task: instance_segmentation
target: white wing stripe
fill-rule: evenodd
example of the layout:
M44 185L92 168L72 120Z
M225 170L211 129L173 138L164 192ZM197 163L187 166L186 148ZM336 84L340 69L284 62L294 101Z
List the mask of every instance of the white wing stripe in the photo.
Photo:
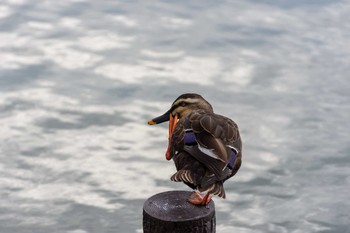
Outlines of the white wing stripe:
M224 161L217 156L213 151L213 149L211 149L203 148L199 143L198 145L198 149L203 153L215 159L225 162L226 161Z

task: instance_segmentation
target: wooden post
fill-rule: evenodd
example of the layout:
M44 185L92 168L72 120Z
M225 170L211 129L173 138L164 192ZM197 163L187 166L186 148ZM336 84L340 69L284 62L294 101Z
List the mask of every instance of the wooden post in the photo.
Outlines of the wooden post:
M144 203L143 210L143 229L144 233L215 233L216 220L215 217L215 206L213 200L206 206L198 206L187 202L187 198L191 195L191 192L185 191L169 191L167 192L160 193L151 197Z

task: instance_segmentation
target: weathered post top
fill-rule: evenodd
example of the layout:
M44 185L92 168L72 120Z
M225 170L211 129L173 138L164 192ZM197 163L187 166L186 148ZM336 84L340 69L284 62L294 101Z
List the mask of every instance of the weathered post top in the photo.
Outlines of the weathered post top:
M161 193L151 196L144 204L143 209L143 227L144 233L215 233L215 206L213 201L210 201L207 206L198 205L194 205L188 202L187 199L191 194L191 192L185 191L170 191Z

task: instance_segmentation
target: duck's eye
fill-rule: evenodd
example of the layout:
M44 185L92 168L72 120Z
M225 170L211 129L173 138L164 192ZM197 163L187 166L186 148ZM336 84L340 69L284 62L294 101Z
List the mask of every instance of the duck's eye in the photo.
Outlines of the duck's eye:
M181 102L180 106L181 105L183 107L184 107L188 104L185 102Z

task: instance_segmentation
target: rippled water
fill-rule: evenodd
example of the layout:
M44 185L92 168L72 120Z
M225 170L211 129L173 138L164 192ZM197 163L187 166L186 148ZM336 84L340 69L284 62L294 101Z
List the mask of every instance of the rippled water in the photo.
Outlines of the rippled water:
M169 178L175 171L173 164L164 159L167 140L167 125L147 126L146 121L164 112L177 96L185 92L198 92L211 102L216 112L231 117L239 124L244 143L243 164L237 175L226 183L227 201L215 198L217 214L217 233L242 232L349 232L350 206L349 134L350 92L349 1L326 0L298 1L112 1L50 1L2 0L0 8L0 232L5 233L64 233L142 232L142 205L147 198L159 192L178 189L189 190L184 185L170 182Z

